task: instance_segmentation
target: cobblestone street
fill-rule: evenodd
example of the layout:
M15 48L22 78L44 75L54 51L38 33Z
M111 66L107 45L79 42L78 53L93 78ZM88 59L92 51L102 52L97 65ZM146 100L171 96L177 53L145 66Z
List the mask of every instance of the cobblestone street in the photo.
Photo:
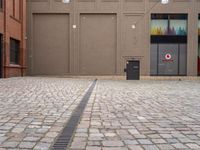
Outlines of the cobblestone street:
M83 96L91 81L87 80L82 80L58 78L13 78L11 79L1 79L0 82L0 149L3 148L9 149L13 148L22 149L50 149L50 147L53 143L55 139L63 128L68 120L72 112L79 103Z
M152 81L98 81L95 89L90 99L72 142L71 149L104 150L154 150L187 149L185 150L194 149L200 149L200 83L197 81Z
M87 105L80 122L74 134L69 147L70 150L155 150L186 149L184 150L195 149L200 150L200 81L122 81L98 80ZM9 149L36 149L34 150L50 149L55 140L59 135L65 126L73 111L78 105L92 83L92 80L86 79L52 78L27 77L25 78L0 79L0 150Z

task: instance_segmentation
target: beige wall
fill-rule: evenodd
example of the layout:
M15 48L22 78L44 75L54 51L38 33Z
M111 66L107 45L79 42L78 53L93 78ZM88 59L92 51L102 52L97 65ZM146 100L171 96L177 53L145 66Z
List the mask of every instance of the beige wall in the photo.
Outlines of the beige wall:
M120 75L124 74L123 70L127 59L139 59L141 63L141 75L150 75L150 13L188 13L188 39L187 74L190 75L197 75L197 58L198 38L197 27L198 13L200 13L200 0L170 0L170 4L162 5L157 1L153 0L71 0L70 4L63 4L61 0L30 0L27 4L28 8L28 26L27 33L28 38L27 42L28 46L28 60L29 74L77 74L96 75L111 74ZM48 42L47 39L38 41L40 43L37 43L33 40L41 35L50 37L55 36L59 36L58 40L48 39L52 42ZM52 28L56 25L57 19L60 24L61 29L57 30L48 29L52 22ZM44 63L51 57L51 70L48 70ZM63 14L68 14L68 21L54 16L56 14L59 16L63 16ZM57 50L60 54L49 55L47 51L58 49ZM42 31L41 30L41 25L44 24L49 27ZM136 24L136 29L132 29L132 24ZM39 25L34 24L35 19L37 20ZM53 48L47 48L50 46L56 46ZM34 17L37 12L37 19ZM76 24L76 28L72 27ZM58 63L56 60L62 61ZM60 30L66 30L63 32ZM69 42L63 42L67 40ZM49 17L52 19L47 19Z

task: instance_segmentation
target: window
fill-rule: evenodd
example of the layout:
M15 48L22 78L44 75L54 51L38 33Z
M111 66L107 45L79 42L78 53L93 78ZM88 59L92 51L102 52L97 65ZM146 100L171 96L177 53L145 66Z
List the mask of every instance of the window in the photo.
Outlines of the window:
M187 74L187 21L187 14L152 14L151 17L151 38L150 59L150 74L153 75L158 76L156 75L165 76L173 75L183 76Z
M177 76L182 76L186 75L187 57L187 44L183 43L154 43L152 44L151 45L151 61L150 65L151 75L157 76L158 75L163 76L168 75L166 76L172 75Z
M17 40L11 38L10 41L10 63L13 64L19 64L19 58L20 46L20 42Z
M151 17L151 35L155 35L174 36L186 36L187 34L187 15L183 14L168 14L170 15L164 14L152 14Z
M0 0L0 9L3 9L3 0Z
M12 0L11 3L12 8L10 14L11 12L11 17L13 17L15 19L20 20L20 0Z

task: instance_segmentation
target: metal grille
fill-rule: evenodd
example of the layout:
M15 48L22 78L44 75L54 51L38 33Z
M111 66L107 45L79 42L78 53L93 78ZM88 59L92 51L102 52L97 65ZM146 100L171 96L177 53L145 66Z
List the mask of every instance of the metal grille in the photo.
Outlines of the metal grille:
M73 136L73 134L75 131L79 122L85 108L89 99L96 84L97 80L95 80L90 87L84 96L80 103L76 108L72 114L72 115L69 120L66 126L63 130L60 136L59 136L54 144L52 149L55 150L66 150L70 143L71 139Z

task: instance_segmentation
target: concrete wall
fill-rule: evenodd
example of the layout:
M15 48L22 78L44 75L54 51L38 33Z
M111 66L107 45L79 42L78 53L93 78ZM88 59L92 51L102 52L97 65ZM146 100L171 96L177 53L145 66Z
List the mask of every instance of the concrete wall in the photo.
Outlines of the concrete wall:
M200 0L170 0L170 3L166 5L162 5L159 1L151 0L73 0L68 4L63 4L61 0L29 0L27 4L28 10L28 27L27 31L28 39L28 70L29 74L49 74L56 73L56 69L60 66L58 62L51 66L52 72L45 71L46 69L44 66L44 71L37 72L39 63L37 64L34 60L40 59L40 64L46 63L45 61L52 57L46 52L48 48L48 44L44 43L48 41L42 40L38 44L34 40L39 35L35 34L40 31L40 27L35 26L35 14L43 16L47 14L52 17L56 14L69 14L66 18L70 19L66 26L61 25L60 27L64 30L64 28L69 28L68 37L69 42L68 45L62 53L65 54L69 52L69 57L62 57L59 55L55 55L55 60L62 59L63 62L67 61L66 65L69 65L69 72L67 68L61 73L57 73L58 75L63 74L82 75L108 75L106 74L120 75L124 74L123 70L126 65L126 61L130 59L138 59L141 63L141 75L150 75L150 13L184 13L188 14L188 39L187 48L188 52L187 59L187 75L197 75L197 60L198 38L198 15L200 12ZM60 34L60 31L56 32L56 30L50 30L43 34L46 36L50 34L52 36L49 32L55 35ZM44 52L42 58L34 58L38 55L34 55L40 50ZM64 48L65 43L57 40L49 45L54 45L58 42L62 45L61 47ZM136 25L136 29L132 29L132 25ZM44 47L37 48L38 45L43 45ZM51 21L57 21L53 17ZM60 47L58 46L55 49Z

